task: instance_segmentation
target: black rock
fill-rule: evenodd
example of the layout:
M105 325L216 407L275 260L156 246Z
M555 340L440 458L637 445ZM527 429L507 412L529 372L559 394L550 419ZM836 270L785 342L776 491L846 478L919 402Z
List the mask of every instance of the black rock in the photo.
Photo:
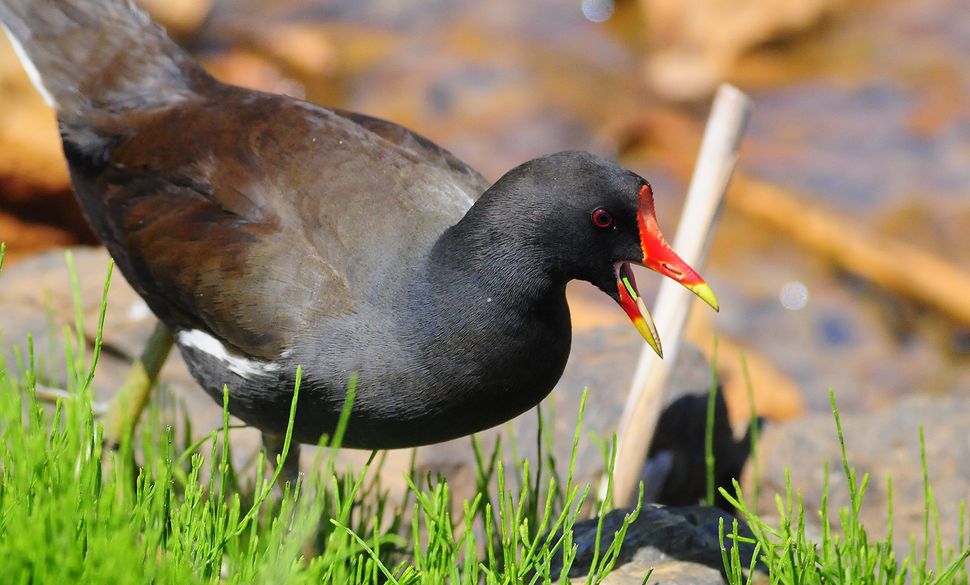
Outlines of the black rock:
M735 518L718 508L701 506L677 507L651 506L643 507L636 519L628 528L615 569L606 582L613 584L640 583L649 570L654 571L651 583L666 582L706 584L725 584L719 536L719 523L723 520L726 534L731 534ZM574 542L579 548L569 573L570 578L587 574L594 555L598 520L594 519L574 525ZM610 544L629 510L618 509L604 516L600 546L601 555ZM754 549L753 545L741 543L739 550L742 566L749 566ZM751 532L743 522L739 520L739 534L751 537ZM557 578L561 569L561 565L555 567L553 579ZM725 544L729 551L733 544L726 537Z

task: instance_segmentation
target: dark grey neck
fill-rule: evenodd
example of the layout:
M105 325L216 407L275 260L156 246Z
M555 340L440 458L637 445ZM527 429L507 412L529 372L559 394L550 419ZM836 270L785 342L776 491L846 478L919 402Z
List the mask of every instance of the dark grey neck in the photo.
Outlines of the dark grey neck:
M518 230L507 223L503 225L503 217L495 218L487 210L476 206L456 225L445 232L436 243L429 257L428 271L429 279L440 295L449 296L447 291L464 289L468 293L477 291L496 301L506 299L519 309L528 310L528 305L550 301L549 296L562 293L565 282L551 275L548 264L542 256L542 249L531 242L527 230Z
M558 238L543 232L546 226L539 220L535 209L536 199L526 190L533 185L517 179L518 172L513 171L484 193L459 222L443 233L434 246L429 257L429 270L440 273L431 279L434 284L448 286L448 282L441 277L457 278L463 285L489 294L493 299L506 298L513 300L518 309L529 310L528 305L536 303L547 304L555 297L564 299L564 288L567 281L555 259L559 251L555 246Z
M485 428L516 415L537 404L559 380L569 352L572 331L565 295L565 281L552 277L537 247L531 244L526 231L500 222L486 206L477 205L459 223L443 233L406 294L407 313L412 316L401 335L423 346L416 348L430 378L443 382L441 394L429 389L427 398L437 402L434 408L449 412L457 426ZM472 412L472 420L460 420Z
M551 263L543 255L544 249L533 242L535 229L515 225L515 218L499 216L488 202L480 200L460 222L445 232L434 245L423 272L423 298L434 301L436 305L421 313L432 316L436 322L483 332L526 339L543 332L569 335L569 315L565 297L565 280L556 276ZM483 343L500 342L485 336Z

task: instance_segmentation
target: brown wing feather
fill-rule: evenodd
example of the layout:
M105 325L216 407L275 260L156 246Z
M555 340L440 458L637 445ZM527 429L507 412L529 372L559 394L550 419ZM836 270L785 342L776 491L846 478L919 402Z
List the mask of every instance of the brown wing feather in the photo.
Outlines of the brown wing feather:
M440 233L455 223L487 184L477 173L434 144L390 123L370 118L341 115L294 100L226 87L209 98L167 110L144 112L101 121L95 132L106 146L100 165L84 132L64 128L65 146L79 198L92 223L130 281L160 317L177 327L202 328L252 357L274 359L295 332L380 301L382 294L393 294L387 276L426 252Z
M474 169L447 150L441 147L425 137L408 129L388 121L359 113L342 110L334 110L337 114L350 120L371 132L400 147L416 152L426 164L432 165L449 172L453 176L455 181L462 182L471 191L480 194L489 186L488 182Z

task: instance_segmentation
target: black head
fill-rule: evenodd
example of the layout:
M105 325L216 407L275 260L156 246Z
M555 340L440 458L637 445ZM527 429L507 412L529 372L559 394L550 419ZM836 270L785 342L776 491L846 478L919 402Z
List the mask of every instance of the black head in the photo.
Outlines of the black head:
M651 187L642 177L604 158L585 152L567 151L531 160L510 171L486 192L475 207L487 215L494 241L504 249L512 245L536 260L535 270L541 271L551 280L565 282L574 278L589 281L618 302L647 341L661 354L659 340L648 312L639 296L629 263L644 265L683 284L717 310L716 299L702 278L676 255L664 239L657 224Z

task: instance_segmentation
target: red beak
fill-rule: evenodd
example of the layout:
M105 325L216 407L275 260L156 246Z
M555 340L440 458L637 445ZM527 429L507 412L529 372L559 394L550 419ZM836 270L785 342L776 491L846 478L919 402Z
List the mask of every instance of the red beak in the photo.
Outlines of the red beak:
M644 184L639 193L639 202L638 225L643 256L641 264L683 285L703 300L715 310L719 309L718 303L711 289L701 277L672 250L660 230L655 213L652 189L649 184ZM659 337L652 319L640 296L631 270L628 263L620 263L617 268L617 281L620 298L619 303L631 319L637 329L659 356L663 355Z

